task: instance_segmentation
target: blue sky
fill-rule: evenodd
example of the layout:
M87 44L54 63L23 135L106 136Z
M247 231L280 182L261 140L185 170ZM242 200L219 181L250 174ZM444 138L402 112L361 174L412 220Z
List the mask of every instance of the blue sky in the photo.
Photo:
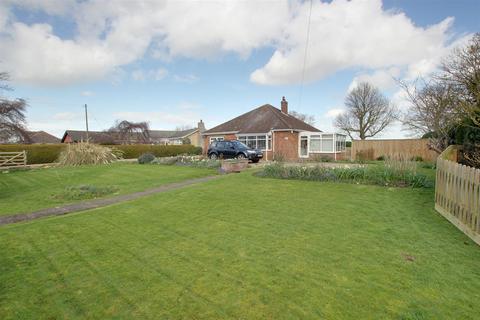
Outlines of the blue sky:
M342 110L345 94L360 81L367 80L376 85L404 111L402 96L392 77L410 81L419 75L427 77L434 72L442 58L454 47L466 42L471 34L479 31L480 1L471 0L453 1L425 0L419 1L381 0L347 1L231 1L227 2L203 1L151 1L147 2L111 1L7 1L0 3L0 69L10 72L15 91L7 94L28 99L28 127L33 130L45 130L59 136L67 129L84 129L83 104L88 104L91 130L104 130L118 120L149 121L152 129L172 129L177 126L194 125L200 118L211 127L268 102L278 107L282 96L286 96L290 109L314 115L318 129L332 132L332 119ZM408 136L397 123L380 137L387 138ZM303 89L301 85L310 4L311 20Z

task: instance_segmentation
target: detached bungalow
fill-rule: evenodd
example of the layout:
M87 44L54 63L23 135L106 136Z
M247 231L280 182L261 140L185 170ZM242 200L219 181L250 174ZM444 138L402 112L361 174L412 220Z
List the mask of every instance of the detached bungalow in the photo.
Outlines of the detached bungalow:
M346 136L338 133L324 133L320 130L288 114L288 103L283 96L281 103L281 110L269 104L266 104L206 131L203 132L204 151L208 150L208 146L212 141L225 140L238 140L246 144L250 147L264 151L264 159L269 160L277 158L293 161L323 156L329 157L333 159L343 159L345 155L345 146Z

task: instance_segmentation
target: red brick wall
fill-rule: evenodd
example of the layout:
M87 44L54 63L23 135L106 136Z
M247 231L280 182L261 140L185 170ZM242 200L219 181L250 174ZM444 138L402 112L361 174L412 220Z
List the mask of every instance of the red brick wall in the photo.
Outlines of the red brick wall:
M335 154L333 153L309 153L309 157L304 159L309 160L315 160L315 158L327 157L333 160L335 160ZM345 157L345 152L337 152L336 159L337 160L343 160L347 157Z
M274 158L277 156L282 157L286 160L295 161L299 159L298 150L298 143L299 137L298 132L284 131L273 132L273 142Z
M235 134L221 135L222 134L215 135L217 134L213 134L210 136L204 136L203 139L203 154L205 155L208 149L208 147L210 143L210 137L223 137L224 140L236 140L237 138Z

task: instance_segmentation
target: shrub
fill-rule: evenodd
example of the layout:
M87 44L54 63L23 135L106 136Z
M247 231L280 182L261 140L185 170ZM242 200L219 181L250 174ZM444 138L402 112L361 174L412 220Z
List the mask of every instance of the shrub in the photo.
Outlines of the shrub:
M321 155L315 154L317 155L313 155L311 158L313 162L331 162L334 160L330 157L325 155Z
M155 156L151 153L145 153L138 157L138 163L140 164L144 164L151 163L154 159L155 161Z
M65 149L60 155L58 161L60 165L69 166L74 166L94 164L107 164L112 162L118 159L116 155L112 153L111 149L107 147L94 144L86 142L79 142L81 143L69 144Z
M91 199L100 197L117 192L118 188L114 186L109 186L99 187L92 185L80 185L78 186L67 186L62 193L54 196L55 198L69 200L76 200Z
M318 166L305 167L299 166L288 166L278 163L264 166L264 169L257 174L263 177L320 181L343 182L381 185L384 186L391 186L404 187L408 186L417 188L420 187L431 187L432 185L425 175L418 174L414 171L400 169L396 167L389 165L350 168L346 167L342 168L333 168Z
M385 156L382 155L382 156L377 157L376 160L379 161L384 161L385 160Z

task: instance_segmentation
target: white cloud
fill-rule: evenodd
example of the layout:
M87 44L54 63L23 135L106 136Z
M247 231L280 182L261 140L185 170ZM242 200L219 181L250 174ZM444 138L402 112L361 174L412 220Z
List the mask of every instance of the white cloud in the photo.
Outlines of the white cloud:
M328 118L334 118L339 115L345 112L345 110L341 108L334 108L329 110L325 113L325 117Z
M137 69L138 70L134 70L131 75L132 75L132 79L136 81L144 81L146 78L146 76L143 70Z
M168 71L166 69L160 68L159 69L149 70L147 71L140 69L133 70L131 75L134 80L137 81L153 80L158 81L163 79L168 75Z
M7 0L0 8L0 66L10 72L15 81L45 85L57 85L98 79L118 72L122 67L139 60L146 54L165 60L181 57L208 59L231 51L246 59L254 49L273 47L275 52L266 64L251 74L251 81L261 84L281 84L296 83L301 80L309 1L214 1L106 1L102 0L80 1L69 0L63 1ZM368 73L374 73L377 69L388 70L393 67L408 67L408 73L413 74L434 68L445 51L451 38L449 32L453 19L449 18L426 28L418 27L403 13L383 10L381 0L334 0L330 2L314 1L305 77L307 81L320 79L337 71L353 67L363 69ZM57 15L73 21L77 26L72 39L59 38L50 25L45 23L28 25L15 20L10 11L4 8L8 5L15 5L31 11L43 11L50 15ZM162 79L166 74L147 75L145 70L143 78Z
M176 74L178 75L174 75L174 80L177 82L190 84L195 82L199 80L199 79L196 75L190 74L184 75L180 75Z
M359 0L347 1L337 0L329 3L317 2L313 4L310 34L305 74L305 81L311 81L323 78L340 70L354 67L374 70L414 64L423 59L428 60L443 51L450 37L448 33L454 18L447 18L439 23L426 28L417 27L404 13L385 11L380 0L363 1ZM305 2L296 6L288 25L277 49L266 65L254 71L251 75L251 80L256 83L263 84L286 84L299 82L302 77L302 70L306 40L306 33L309 2Z
M381 90L386 90L390 89L396 85L395 80L396 79L400 78L401 74L400 68L396 67L392 67L387 69L381 69L377 70L372 73L366 73L356 76L352 81L350 85L348 90L350 91L356 87L359 83L363 82L367 82L377 87Z

